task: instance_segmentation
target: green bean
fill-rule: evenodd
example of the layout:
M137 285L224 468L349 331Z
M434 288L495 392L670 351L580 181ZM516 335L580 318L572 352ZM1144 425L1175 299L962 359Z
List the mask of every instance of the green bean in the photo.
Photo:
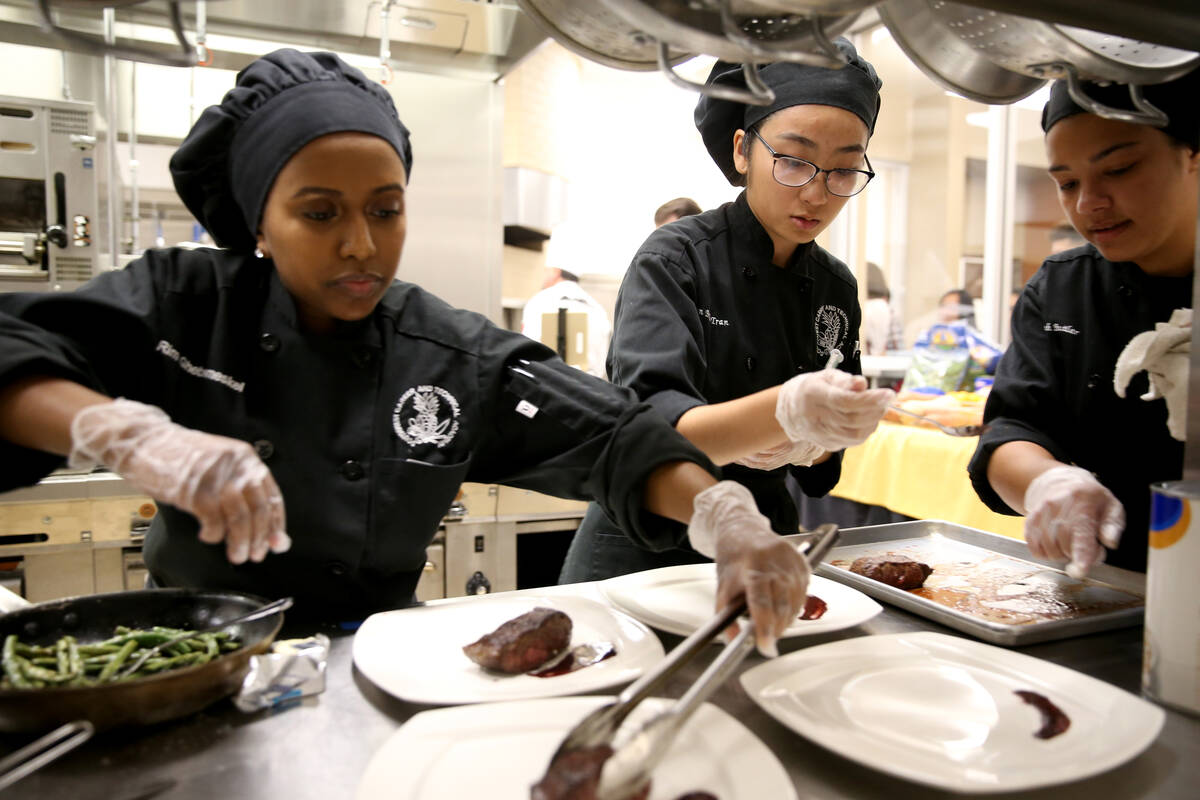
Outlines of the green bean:
M38 666L21 656L14 655L13 657L19 667L21 672L32 682L40 682L57 684L63 682L68 679L60 675L55 671Z
M82 644L77 647L81 655L90 656L109 654L115 653L120 649L118 645L96 644Z
M79 644L73 636L63 636L51 646L23 644L14 634L4 638L3 669L0 673L0 689L26 689L56 686L84 687L131 679L191 665L204 664L226 652L239 649L241 645L229 632L204 633L160 626L147 630L118 626L114 636L102 642ZM183 636L188 637L161 649L130 676L120 675L122 667L152 648Z
M17 638L13 633L6 637L3 648L3 670L8 679L15 688L32 688L30 682L26 679L17 662L16 648Z
M133 641L137 646L150 647L165 643L173 637L166 634L147 631L134 631L121 636L115 637L104 642L104 644L110 644L122 647L129 641Z
M67 651L68 667L70 674L74 677L82 676L84 671L82 661L77 643L74 637L64 637L67 641Z
M214 658L218 656L220 651L220 645L216 637L211 634L201 634L201 639L205 647L207 655L211 658Z
M136 648L138 643L131 637L114 656L110 662L104 666L100 673L98 680L102 682L109 680L114 676L119 668Z
M55 651L53 646L42 646L28 645L18 641L14 646L16 654L26 657L37 657L53 656Z

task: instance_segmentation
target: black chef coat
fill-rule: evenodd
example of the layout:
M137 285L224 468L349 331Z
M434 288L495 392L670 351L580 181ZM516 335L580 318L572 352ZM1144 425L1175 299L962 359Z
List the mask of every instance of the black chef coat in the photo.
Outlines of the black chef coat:
M767 233L751 211L744 191L735 201L704 213L680 219L656 230L642 246L625 275L616 304L613 336L607 363L611 381L630 387L674 424L690 408L736 399L778 385L798 374L823 369L832 347L843 353L842 370L861 373L859 339L861 317L856 282L847 267L815 243L799 245L785 267L772 265L774 247ZM824 496L840 478L841 454L836 454L815 467L787 467L768 472L731 464L722 469L726 478L747 485L777 532L794 533L798 525L797 511L784 483L789 469L806 495Z
M313 336L300 329L293 300L268 262L220 250L152 250L123 270L102 274L75 293L0 294L0 386L26 375L64 376L106 393L161 406L178 424L252 443L282 488L292 549L259 563L229 564L223 547L200 543L194 517L164 504L144 544L150 574L162 585L223 588L272 596L294 595L302 611L334 619L353 619L375 610L408 605L425 561L425 550L462 481L497 482L577 499L595 498L640 544L663 548L685 536L684 527L641 510L641 487L651 469L668 461L686 459L717 470L655 413L627 391L568 367L542 344L496 327L479 314L452 308L413 284L395 283L367 320L343 324L333 336ZM58 457L0 442L0 490L33 483L62 463Z
M1114 391L1113 378L1117 358L1132 337L1168 320L1174 309L1191 306L1192 278L1150 277L1134 263L1106 261L1091 244L1049 257L1026 285L1012 312L1012 343L1002 357L983 416L991 427L982 435L968 470L977 495L991 508L999 513L1016 514L993 490L985 474L994 448L1008 441L1031 441L1047 449L1057 460L1089 470L1123 503L1128 521L1118 549L1107 556L1106 563L1144 572L1147 559L1150 483L1180 478L1184 444L1169 437L1165 399L1148 402L1138 398L1149 389L1145 372L1135 375L1122 400Z

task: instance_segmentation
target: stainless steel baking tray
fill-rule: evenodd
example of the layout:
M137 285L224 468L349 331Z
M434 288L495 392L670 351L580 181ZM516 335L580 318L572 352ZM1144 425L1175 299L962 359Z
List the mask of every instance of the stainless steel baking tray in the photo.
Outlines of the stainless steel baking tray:
M1030 644L1142 624L1144 608L1144 575L1101 564L1094 568L1087 579L1080 581L1066 575L1059 564L1034 559L1022 541L938 520L925 520L843 529L838 544L816 570L819 575L851 586L873 597L991 643L1010 646ZM850 562L864 555L881 555L891 552L904 553L935 568L926 584L932 596L966 598L970 611L960 610L907 590L901 590L849 571ZM986 618L984 614L1012 619L1002 622Z

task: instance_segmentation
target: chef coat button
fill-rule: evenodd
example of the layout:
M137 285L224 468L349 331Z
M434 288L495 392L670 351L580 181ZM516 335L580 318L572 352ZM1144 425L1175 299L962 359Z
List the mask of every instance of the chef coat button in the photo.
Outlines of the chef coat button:
M1133 292L1132 288L1125 284L1120 284L1117 290L1119 295L1125 298L1128 298L1132 296Z
M369 367L373 361L374 355L371 350L365 348L356 348L352 350L351 357L354 364L361 368Z
M280 346L280 341L276 335L269 333L264 333L260 338L260 347L263 351L270 352L274 352L278 350Z
M361 464L354 460L348 460L341 465L340 470L343 476L349 480L354 481L358 480L364 477L365 471Z
M327 563L327 570L332 576L339 577L345 575L347 572L347 566L341 562L335 561Z
M745 359L745 366L747 371L754 371L756 364L756 360L752 355L748 355Z
M1100 385L1103 379L1099 373L1093 373L1089 375L1086 386L1090 389L1093 389Z
M742 266L742 275L749 280L753 280L756 276L756 271L752 267L748 266Z
M274 450L273 443L265 439L261 439L254 442L253 446L259 458L265 461L273 456Z

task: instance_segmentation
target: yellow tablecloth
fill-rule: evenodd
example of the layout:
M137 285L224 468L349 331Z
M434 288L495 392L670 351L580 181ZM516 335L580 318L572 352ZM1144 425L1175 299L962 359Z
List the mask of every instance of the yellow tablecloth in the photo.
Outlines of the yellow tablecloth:
M883 506L892 511L919 519L939 519L1019 539L1023 538L1023 518L998 514L987 508L975 494L967 474L967 466L976 446L977 438L952 437L934 429L883 422L864 444L845 450L841 478L831 495L862 503Z

